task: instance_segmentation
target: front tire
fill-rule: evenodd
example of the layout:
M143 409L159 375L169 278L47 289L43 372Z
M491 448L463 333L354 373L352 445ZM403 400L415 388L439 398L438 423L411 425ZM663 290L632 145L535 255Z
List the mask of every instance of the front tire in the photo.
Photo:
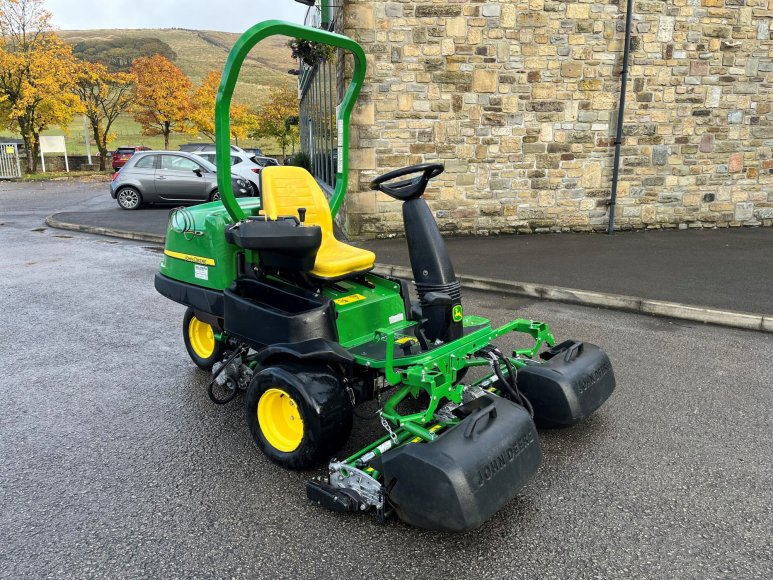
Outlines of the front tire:
M196 317L194 309L189 307L186 311L183 322L183 336L186 349L190 357L197 366L203 370L210 371L216 362L222 360L225 349L225 345L221 342L216 340L214 329L210 324L200 320Z
M285 362L264 369L255 375L246 394L246 420L256 445L271 461L287 469L298 470L309 469L328 459L344 445L351 431L353 414L351 403L339 378L326 367L318 364L297 362Z
M123 187L116 192L116 200L121 208L125 210L135 210L140 208L142 204L142 196L137 189L130 187Z
M218 190L214 190L210 195L209 200L210 202L219 201L222 199Z

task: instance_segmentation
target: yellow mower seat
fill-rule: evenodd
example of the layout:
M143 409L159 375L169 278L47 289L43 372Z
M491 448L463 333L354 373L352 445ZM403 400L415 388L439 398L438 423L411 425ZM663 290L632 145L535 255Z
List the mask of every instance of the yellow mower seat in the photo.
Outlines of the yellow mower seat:
M328 200L311 174L303 168L287 166L268 166L261 171L261 188L262 208L267 216L274 220L279 216L298 216L298 208L307 208L305 224L321 226L322 240L311 275L324 280L338 280L368 271L373 268L376 256L372 252L349 245L337 240L334 235L332 218Z

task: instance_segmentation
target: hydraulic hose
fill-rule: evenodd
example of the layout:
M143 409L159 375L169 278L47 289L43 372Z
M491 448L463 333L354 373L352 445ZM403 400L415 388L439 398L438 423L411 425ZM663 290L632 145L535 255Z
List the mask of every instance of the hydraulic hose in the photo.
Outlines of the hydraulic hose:
M500 383L512 401L526 409L533 419L534 413L533 406L523 393L521 393L517 386L517 371L506 355L494 347L488 347L478 351L491 361L491 365ZM506 377L502 369L502 363L508 372Z
M220 374L239 356L246 350L246 346L241 344L228 359L215 373L207 388L208 394L213 403L220 405L226 404L234 399L238 391L238 385L234 384L232 390L225 398L219 399L214 394L214 386Z

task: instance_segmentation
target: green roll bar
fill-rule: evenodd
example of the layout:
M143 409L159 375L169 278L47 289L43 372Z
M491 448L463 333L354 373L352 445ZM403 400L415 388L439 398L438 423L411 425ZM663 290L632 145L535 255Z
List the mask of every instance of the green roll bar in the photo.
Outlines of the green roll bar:
M322 43L350 51L354 56L354 68L351 82L337 112L337 124L341 138L339 144L339 163L336 176L336 187L330 202L331 212L334 218L339 210L347 190L348 172L349 122L351 113L365 79L366 61L364 51L356 42L345 36L334 33L277 20L268 20L253 26L242 35L231 50L225 66L218 93L215 112L217 180L222 202L233 220L237 222L245 218L245 214L234 196L231 179L230 150L230 109L234 90L244 59L258 42L270 36L281 35Z

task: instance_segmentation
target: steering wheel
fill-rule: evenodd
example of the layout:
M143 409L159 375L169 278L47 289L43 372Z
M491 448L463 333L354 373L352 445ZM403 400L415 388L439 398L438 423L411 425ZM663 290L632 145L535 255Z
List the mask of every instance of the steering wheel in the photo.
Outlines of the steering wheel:
M370 185L370 189L382 192L394 198L402 201L406 201L417 198L422 196L430 180L444 172L444 165L439 163L427 163L407 167L390 172L378 177L371 181ZM405 180L392 183L387 183L398 178L415 173L420 173L421 175Z

